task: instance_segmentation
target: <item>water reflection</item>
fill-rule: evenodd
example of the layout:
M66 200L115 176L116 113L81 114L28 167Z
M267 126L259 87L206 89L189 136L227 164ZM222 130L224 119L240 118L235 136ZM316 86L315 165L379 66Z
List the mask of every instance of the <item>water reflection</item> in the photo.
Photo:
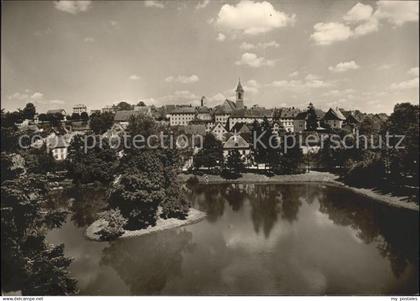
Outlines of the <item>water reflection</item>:
M170 279L178 277L181 272L182 259L183 259L181 252L193 249L192 238L192 233L185 230L175 230L171 231L165 231L156 235L154 234L132 239L127 239L115 241L108 247L103 250L101 264L107 265L115 269L121 278L130 289L131 294L136 295L143 295L148 294L155 295L160 293Z
M320 212L326 213L331 220L337 225L348 226L357 231L357 237L367 244L371 243L375 243L381 255L389 259L393 273L397 278L400 277L409 263L418 266L418 252L415 251L419 249L418 240L418 232L413 229L418 229L418 222L417 213L400 209L390 209L379 205L364 197L355 198L348 194L342 194L338 188L331 187L326 192L325 197L320 199Z
M103 195L97 191L76 191L69 195L74 199L71 206L72 220L49 237L57 242L64 242L67 255L75 258L72 270L79 283L81 293L96 295L204 294L401 294L418 293L418 214L386 207L348 191L333 187L313 185L256 185L226 184L222 185L200 185L185 193L195 207L207 213L207 219L199 223L177 229L110 243L94 243L83 238L83 230L103 207Z

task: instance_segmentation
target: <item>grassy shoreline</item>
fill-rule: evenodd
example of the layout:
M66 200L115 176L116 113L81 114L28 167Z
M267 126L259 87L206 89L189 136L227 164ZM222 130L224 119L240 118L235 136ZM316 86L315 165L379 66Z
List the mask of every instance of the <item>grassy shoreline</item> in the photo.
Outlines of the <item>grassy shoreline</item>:
M327 172L322 172L312 171L308 173L291 175L277 175L270 177L260 174L248 173L244 173L241 178L235 179L225 179L216 175L211 175L197 176L200 184L221 184L225 183L242 184L286 184L309 183L316 183L326 185L330 185L347 189L389 206L417 211L419 211L419 205L412 201L408 201L408 197L402 197L389 194L384 194L373 189L353 187L338 181L338 176ZM180 174L178 179L182 182L186 182L192 175Z

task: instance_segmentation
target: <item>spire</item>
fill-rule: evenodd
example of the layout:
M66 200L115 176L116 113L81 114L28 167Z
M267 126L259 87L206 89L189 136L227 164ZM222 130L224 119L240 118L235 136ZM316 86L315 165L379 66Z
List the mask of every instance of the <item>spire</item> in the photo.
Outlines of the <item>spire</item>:
M236 92L244 92L243 88L240 81L240 77L238 83L236 90Z

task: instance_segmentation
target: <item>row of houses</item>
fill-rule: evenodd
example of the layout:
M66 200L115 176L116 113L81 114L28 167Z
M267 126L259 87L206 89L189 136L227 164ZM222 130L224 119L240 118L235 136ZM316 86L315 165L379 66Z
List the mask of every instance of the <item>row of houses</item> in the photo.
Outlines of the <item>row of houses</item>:
M109 107L102 112L115 112L113 125L103 136L110 138L123 133L126 129L132 116L146 115L150 116L160 123L177 128L188 135L204 135L210 133L223 143L226 155L231 148L237 148L244 157L249 153L250 136L252 132L255 121L261 122L267 119L274 133L287 132L305 132L308 128L308 121L310 117L310 111L292 107L268 109L257 105L246 107L244 103L245 92L239 80L236 91L236 101L227 99L215 107L207 107L205 97L201 98L200 106L184 105L164 105L160 107L150 106L135 106L130 110L123 110L115 111L115 106ZM346 111L336 108L331 108L326 112L314 108L317 122L317 131L322 132L329 128L354 130L361 122L362 117L360 112ZM67 147L75 133L80 134L90 133L89 121L68 121L64 119L62 123L66 133L52 133L48 136L44 135L44 142L51 147L53 155L56 160L64 160L67 155ZM33 121L26 121L19 125L23 129L32 127L32 131L42 131L42 128L35 129L36 125ZM73 107L73 113L87 112L87 106L80 104ZM46 114L59 114L66 117L66 111L60 110L49 110ZM60 142L55 145L48 143L48 139L56 137L61 137Z

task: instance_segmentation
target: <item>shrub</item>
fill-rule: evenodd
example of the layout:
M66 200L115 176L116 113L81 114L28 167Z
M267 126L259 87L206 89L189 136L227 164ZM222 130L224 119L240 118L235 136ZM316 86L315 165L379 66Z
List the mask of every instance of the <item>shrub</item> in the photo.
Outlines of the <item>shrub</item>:
M221 174L220 174L222 178L227 179L236 179L241 177L242 175L239 173L226 168L224 168L223 170L222 168Z
M193 173L194 175L199 176L203 176L204 174L205 173L199 170L195 170Z
M108 240L113 240L121 236L124 232L124 227L128 220L124 218L121 213L118 209L111 209L100 214L100 218L104 221L105 226L99 231L95 233L99 235L101 240L110 241Z
M377 159L372 160L368 160L359 162L352 167L347 173L344 178L344 182L348 184L353 185L360 187L371 187L380 185L382 181L385 174L385 170L384 163Z
M186 182L187 187L191 188L199 184L199 180L197 176L191 176L191 178L190 176Z

